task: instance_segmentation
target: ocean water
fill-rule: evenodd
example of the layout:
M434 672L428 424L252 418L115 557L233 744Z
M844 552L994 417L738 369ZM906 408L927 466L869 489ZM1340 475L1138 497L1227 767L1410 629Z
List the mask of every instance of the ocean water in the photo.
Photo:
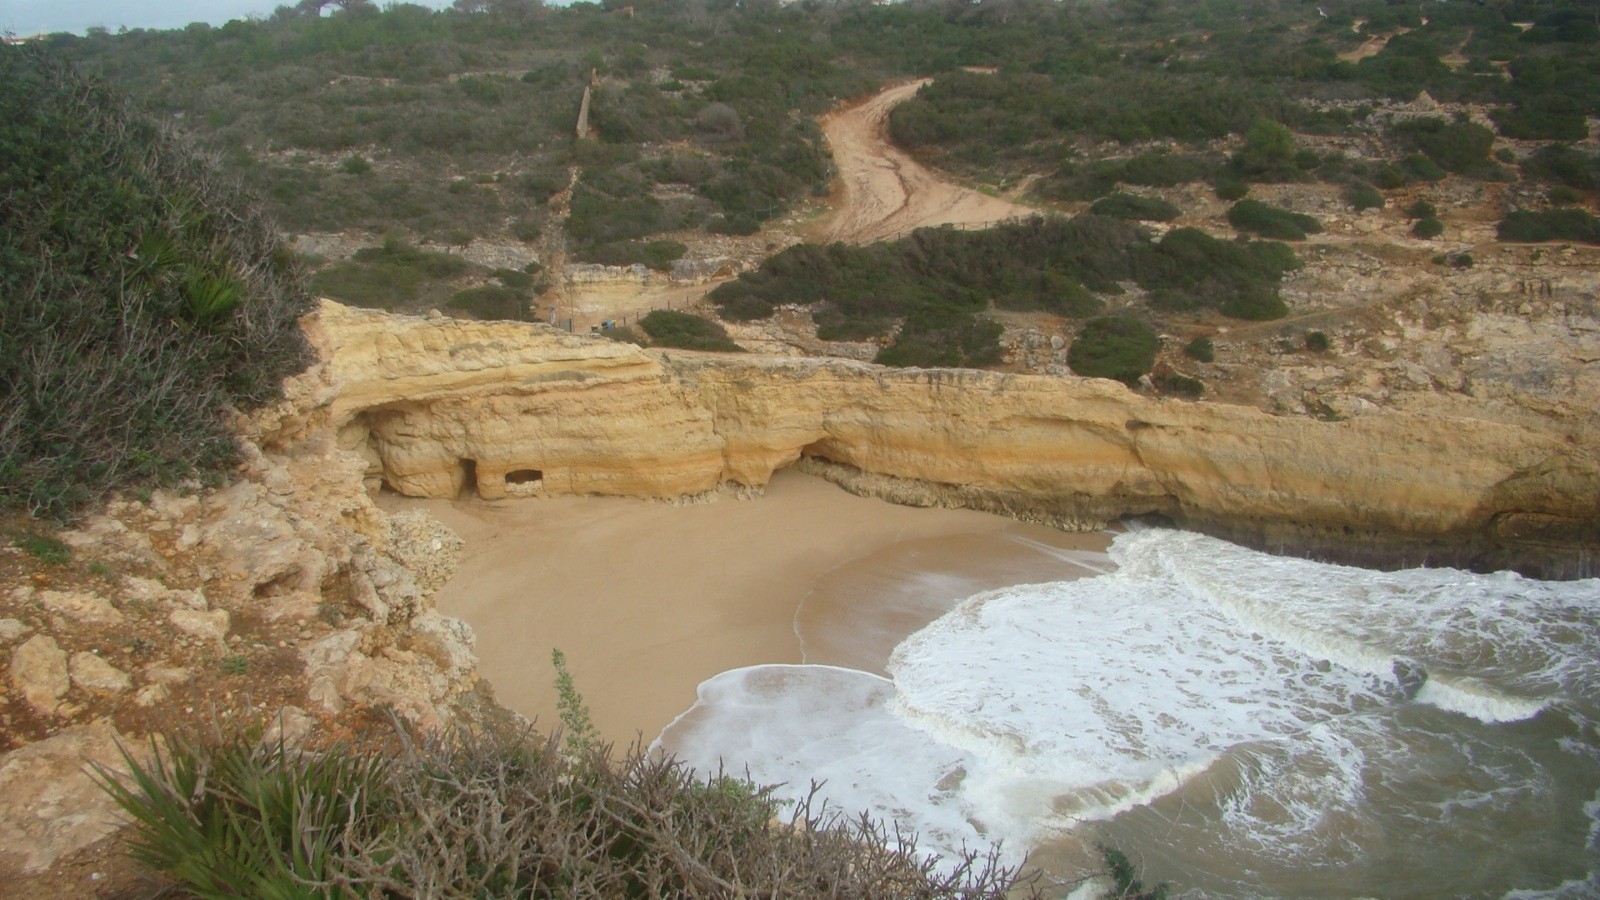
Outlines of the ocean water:
M697 704L664 731L658 743L701 769L741 772L791 798L822 782L819 796L841 809L866 809L917 836L925 852L949 855L999 842L1009 861L1025 856L1066 879L1093 862L1096 843L1117 845L1142 864L1146 875L1195 897L1600 897L1600 580L1551 582L1438 568L1383 572L1272 556L1192 533L1150 528L1117 536L1104 559L1007 535L998 538L987 566L944 559L935 547L907 547L894 565L871 567L881 582L840 602L820 588L795 617L807 664L753 667L722 673L701 685ZM972 584L995 584L994 559L1033 581L969 595Z

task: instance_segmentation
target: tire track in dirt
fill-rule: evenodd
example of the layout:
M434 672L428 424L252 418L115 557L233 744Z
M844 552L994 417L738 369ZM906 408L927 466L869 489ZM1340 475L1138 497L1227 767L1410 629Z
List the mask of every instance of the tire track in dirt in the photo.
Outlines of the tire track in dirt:
M1032 215L1035 210L950 183L939 174L921 165L889 141L886 121L891 109L912 97L932 79L921 79L890 87L866 99L824 116L820 123L830 145L844 192L839 207L823 224L818 232L822 240L862 244L893 238L918 227L944 225L983 225L1015 217Z

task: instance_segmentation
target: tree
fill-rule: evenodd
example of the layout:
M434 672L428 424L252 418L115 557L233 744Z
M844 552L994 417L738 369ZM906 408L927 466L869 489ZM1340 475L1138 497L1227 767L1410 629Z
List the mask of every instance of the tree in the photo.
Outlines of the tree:
M1295 165L1296 150L1293 133L1282 124L1264 118L1256 120L1245 134L1244 143L1232 159L1235 166L1245 175L1258 180L1270 180L1294 177L1298 171Z

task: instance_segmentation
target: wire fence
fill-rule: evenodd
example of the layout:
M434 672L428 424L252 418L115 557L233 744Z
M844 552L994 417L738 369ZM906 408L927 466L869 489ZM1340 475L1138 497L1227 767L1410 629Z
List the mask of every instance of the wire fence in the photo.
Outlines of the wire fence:
M937 225L923 225L904 228L877 239L884 242L899 240L919 230L936 229L945 229L961 231L980 231L1007 225L1019 225L1029 222L1046 218L1046 214L1036 213L1024 216L1013 216L1002 219L982 222L952 223Z
M646 315L657 310L669 310L688 305L671 301L667 301L644 308L637 308L623 312L610 314L609 318L590 324L588 330L591 334L635 324ZM574 323L578 320L574 317L561 318L558 310L552 310L549 323L570 333L577 331Z

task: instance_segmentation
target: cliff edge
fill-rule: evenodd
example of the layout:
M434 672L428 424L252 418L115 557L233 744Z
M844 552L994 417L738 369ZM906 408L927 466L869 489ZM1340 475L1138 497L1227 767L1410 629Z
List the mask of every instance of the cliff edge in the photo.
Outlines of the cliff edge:
M364 456L369 489L382 484L409 496L453 497L470 490L487 499L560 494L607 494L667 498L701 494L729 484L759 488L779 468L800 462L856 490L907 503L973 507L1072 528L1095 528L1120 517L1151 516L1257 545L1382 564L1439 563L1510 567L1560 577L1592 565L1592 548L1600 543L1600 442L1584 418L1553 413L1510 421L1475 418L1459 403L1439 412L1388 411L1337 422L1270 414L1241 406L1147 398L1111 381L956 370L895 370L852 361L719 356L653 351L528 324L392 316L326 304L306 325L337 387L326 408L342 448Z

